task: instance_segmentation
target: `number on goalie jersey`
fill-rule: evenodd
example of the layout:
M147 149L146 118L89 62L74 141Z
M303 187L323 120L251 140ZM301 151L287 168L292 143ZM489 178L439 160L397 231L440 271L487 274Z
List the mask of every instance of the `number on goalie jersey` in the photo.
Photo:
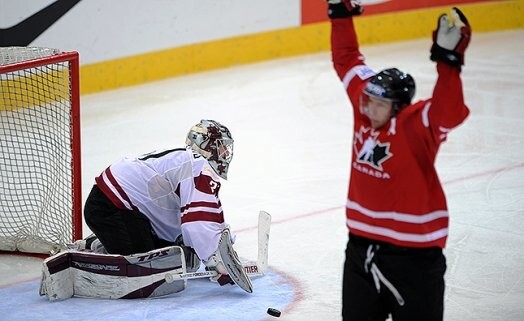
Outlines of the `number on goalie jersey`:
M152 153L136 158L124 158L112 164L98 176L85 205L84 215L87 224L103 245L108 253L126 255L145 252L174 244L180 245L181 238L184 246L192 248L200 260L207 260L217 249L221 233L225 226L223 211L218 194L221 186L220 178L227 179L227 170L233 154L233 139L228 129L216 121L203 120L191 128L186 139L186 148L169 150L158 153Z

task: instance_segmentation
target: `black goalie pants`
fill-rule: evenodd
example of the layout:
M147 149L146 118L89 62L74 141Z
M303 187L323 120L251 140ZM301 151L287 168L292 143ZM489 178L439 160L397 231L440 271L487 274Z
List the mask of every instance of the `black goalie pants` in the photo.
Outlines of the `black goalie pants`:
M94 185L86 201L84 209L84 218L88 226L104 246L108 253L126 255L145 252L167 246L174 245L174 243L163 240L157 237L152 230L151 225L146 216L137 211L123 210L116 207L103 193L96 185Z
M343 281L343 320L356 321L384 321L391 314L393 321L443 321L446 261L441 248L431 248L421 249L398 247L390 244L379 242L356 236L350 233L347 245Z

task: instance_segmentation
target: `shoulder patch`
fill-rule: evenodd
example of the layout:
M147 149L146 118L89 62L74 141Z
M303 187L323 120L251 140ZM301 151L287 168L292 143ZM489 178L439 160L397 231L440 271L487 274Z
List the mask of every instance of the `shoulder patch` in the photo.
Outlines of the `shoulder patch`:
M358 65L360 66L355 66L353 69L356 75L358 75L360 79L364 80L373 76L376 74L375 71L368 66L366 65Z

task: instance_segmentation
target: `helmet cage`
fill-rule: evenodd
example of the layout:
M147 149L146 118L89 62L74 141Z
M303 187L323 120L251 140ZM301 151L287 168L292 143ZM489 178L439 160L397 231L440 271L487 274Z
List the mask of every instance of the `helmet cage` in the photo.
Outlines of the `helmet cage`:
M188 133L186 140L186 144L206 158L216 174L225 179L227 179L227 174L228 168L233 156L233 145L234 141L229 131L226 127L215 121L211 120L201 120L200 123L193 126Z

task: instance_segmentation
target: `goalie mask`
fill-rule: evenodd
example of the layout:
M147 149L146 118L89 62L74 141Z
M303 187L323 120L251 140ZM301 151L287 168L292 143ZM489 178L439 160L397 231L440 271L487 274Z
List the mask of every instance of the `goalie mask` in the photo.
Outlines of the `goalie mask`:
M364 94L386 100L392 101L393 115L395 115L406 106L410 104L415 92L415 83L412 76L399 70L396 68L390 68L382 71L375 75L367 84L363 91Z
M199 124L194 125L189 131L186 140L186 144L194 150L206 158L216 174L225 179L227 179L227 174L228 168L233 156L233 143L234 141L228 129L217 121L209 120L201 120Z

